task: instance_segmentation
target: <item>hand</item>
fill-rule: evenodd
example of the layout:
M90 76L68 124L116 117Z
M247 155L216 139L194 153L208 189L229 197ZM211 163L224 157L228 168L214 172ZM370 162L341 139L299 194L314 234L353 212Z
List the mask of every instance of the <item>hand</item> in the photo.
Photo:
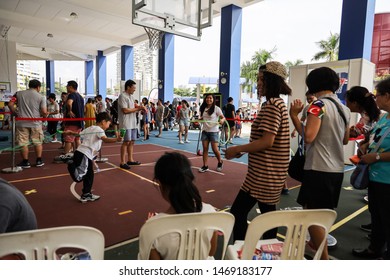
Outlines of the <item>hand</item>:
M244 153L238 152L237 149L238 146L234 146L232 147L225 149L227 150L222 150L225 154L225 158L228 159L237 158L241 157Z
M291 134L291 138L295 138L296 136L296 130L293 130Z
M120 134L118 135L117 136L117 142L122 142L123 140L123 136L122 138Z
M302 101L300 99L296 99L292 101L290 108L290 116L298 116L298 114L302 111L304 106Z

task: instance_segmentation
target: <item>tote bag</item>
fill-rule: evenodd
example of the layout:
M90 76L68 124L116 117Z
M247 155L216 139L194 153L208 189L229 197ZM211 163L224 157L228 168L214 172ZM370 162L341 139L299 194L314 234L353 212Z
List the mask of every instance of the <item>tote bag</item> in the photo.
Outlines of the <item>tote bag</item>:
M350 182L352 186L356 189L360 190L365 189L368 187L369 179L369 172L368 164L359 162L357 165L350 178Z

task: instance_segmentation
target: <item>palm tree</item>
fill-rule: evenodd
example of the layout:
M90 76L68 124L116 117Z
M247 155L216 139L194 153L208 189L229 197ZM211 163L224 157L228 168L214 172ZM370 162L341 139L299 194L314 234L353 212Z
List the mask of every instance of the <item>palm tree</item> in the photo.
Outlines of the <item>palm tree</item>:
M285 63L285 67L288 68L292 67L293 66L297 66L303 64L303 60L299 59L298 59L294 61L288 61Z
M331 32L329 38L328 36L327 40L322 40L318 42L315 43L320 47L321 51L315 54L312 60L315 60L326 59L326 61L334 61L338 60L339 44L339 40L340 36L338 33L332 34L332 32Z
M243 87L247 88L249 92L250 91L251 91L252 86L255 82L256 84L257 78L258 70L261 65L263 65L273 58L273 54L277 51L276 47L269 51L263 49L259 49L259 51L256 51L254 55L252 57L251 61L247 61L242 64L241 67L241 77L245 77L246 81L243 85Z

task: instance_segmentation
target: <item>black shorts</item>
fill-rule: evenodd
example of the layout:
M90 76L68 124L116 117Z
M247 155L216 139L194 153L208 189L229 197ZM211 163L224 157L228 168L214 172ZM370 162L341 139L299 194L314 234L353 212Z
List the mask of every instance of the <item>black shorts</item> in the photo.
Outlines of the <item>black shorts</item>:
M302 183L297 200L300 205L309 209L319 209L323 208L328 209L333 209L337 207L343 180L344 173L335 173L325 172L310 170L305 170L303 179Z
M229 120L227 121L229 125L229 127L230 129L235 128L235 121L231 121Z

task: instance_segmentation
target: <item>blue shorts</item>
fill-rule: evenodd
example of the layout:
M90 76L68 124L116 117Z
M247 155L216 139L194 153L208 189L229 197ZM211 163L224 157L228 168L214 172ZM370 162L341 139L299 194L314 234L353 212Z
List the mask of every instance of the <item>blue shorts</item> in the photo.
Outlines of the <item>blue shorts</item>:
M137 129L126 129L126 131L124 137L124 142L135 141L137 138Z
M219 132L210 132L203 131L202 130L201 141L218 142L219 140Z

